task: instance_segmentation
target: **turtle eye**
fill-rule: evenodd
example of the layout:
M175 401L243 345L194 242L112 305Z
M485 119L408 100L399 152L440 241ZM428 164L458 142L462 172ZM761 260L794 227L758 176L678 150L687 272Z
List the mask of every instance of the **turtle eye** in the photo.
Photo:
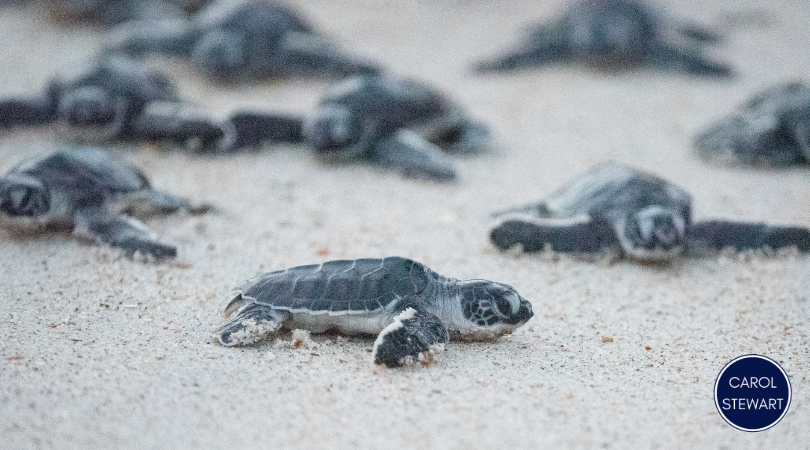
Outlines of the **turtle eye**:
M504 298L503 296L499 296L496 300L496 304L497 308L501 315L508 317L513 314L512 307L511 303Z
M33 186L22 184L8 186L2 194L2 199L0 199L0 209L13 216L30 216L45 213L48 209L48 203L47 194L44 190Z

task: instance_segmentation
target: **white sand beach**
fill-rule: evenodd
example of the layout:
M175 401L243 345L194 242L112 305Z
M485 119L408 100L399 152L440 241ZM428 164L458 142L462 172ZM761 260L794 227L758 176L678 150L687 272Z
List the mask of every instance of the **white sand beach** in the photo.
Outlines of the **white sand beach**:
M734 65L738 77L723 81L645 70L609 75L566 65L500 76L473 76L469 64L514 43L527 25L556 16L565 1L484 0L300 0L299 9L346 48L380 61L396 74L417 77L439 86L493 128L498 148L490 154L459 159L460 180L449 185L413 180L364 164L337 166L320 165L305 146L285 145L233 156L203 157L145 147L121 148L120 155L145 170L156 187L218 206L214 215L164 217L147 222L163 239L179 246L176 261L149 263L120 257L117 250L94 246L65 232L47 233L0 227L0 449L439 448L443 449L634 448L805 448L810 440L810 338L810 256L728 255L651 267L624 261L601 265L564 256L500 253L487 241L492 212L542 198L573 176L604 160L614 159L661 175L692 192L696 219L724 218L810 226L810 167L775 170L717 168L700 161L689 148L694 132L727 113L755 92L781 80L810 79L810 4L804 0L664 2L665 11L716 27L726 39L709 54ZM431 366L381 370L370 362L373 337L317 335L295 347L289 333L251 348L226 348L212 342L210 332L225 322L222 313L230 289L257 273L328 260L392 256L410 257L449 277L490 279L512 285L533 304L535 316L526 326L496 342L454 343ZM103 34L96 28L54 26L36 8L4 7L0 16L0 97L38 92L52 75L77 65L98 51ZM725 424L714 405L713 384L729 360L751 352L777 359L791 378L794 399L786 417L771 430L748 434ZM311 110L328 84L320 81L278 81L228 88L210 83L179 62L157 61L179 82L183 95L219 116L244 105L301 113ZM52 152L63 145L53 129L0 132L0 174L27 158Z

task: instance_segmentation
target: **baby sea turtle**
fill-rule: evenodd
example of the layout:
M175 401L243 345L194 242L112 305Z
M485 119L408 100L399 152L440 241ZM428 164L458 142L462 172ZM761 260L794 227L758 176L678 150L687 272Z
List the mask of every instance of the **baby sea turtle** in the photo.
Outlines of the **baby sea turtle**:
M82 22L88 22L107 26L111 26L132 20L155 19L173 17L184 17L195 12L207 4L210 0L44 0L40 2L45 4L54 18L61 21Z
M794 246L804 253L810 251L810 230L804 227L774 226L764 224L715 220L692 223L691 196L679 187L650 173L643 172L617 162L605 162L578 176L553 193L544 201L497 214L499 221L491 232L491 240L498 248L507 249L520 243L525 251L540 251L548 248L555 251L588 254L626 255L637 260L654 262L671 260L686 250L687 256L699 256L715 253L728 247L738 250L789 247Z
M244 282L236 288L225 310L231 321L213 333L220 343L227 346L252 344L284 328L323 332L334 329L347 334L365 334L378 335L373 348L373 363L396 367L413 362L444 346L448 339L477 340L493 339L525 324L533 315L531 304L508 285L484 280L460 280L443 277L417 262L399 256L381 259L339 260L262 274Z
M583 0L572 4L562 17L551 23L537 26L530 32L522 44L505 55L478 63L474 68L480 72L500 72L547 65L563 61L577 61L593 67L611 70L624 69L643 65L659 69L682 71L693 74L711 76L730 76L732 72L727 65L709 60L703 55L701 46L719 41L719 35L698 25L675 22L659 15L648 6L640 2L631 0Z
M695 138L693 145L700 157L715 163L732 165L736 164L762 166L784 166L810 163L810 85L800 82L792 82L773 86L759 93L745 103L738 111L712 125Z
M16 166L0 179L0 212L18 222L30 222L49 227L72 227L77 235L124 250L128 254L139 252L160 259L176 256L176 247L159 241L155 233L140 221L130 215L144 217L180 212L201 213L210 209L205 205L191 205L188 200L152 188L146 176L138 169L114 158L102 150L91 148L74 148Z
M300 141L301 120L267 112L262 113L262 121L258 123L253 119L253 112L237 111L226 120L217 120L185 103L180 99L172 82L164 73L128 59L117 57L103 57L73 74L52 80L41 96L30 98L12 98L0 101L0 129L26 125L36 125L57 122L70 138L78 142L100 142L113 140L167 142L198 150L230 151L255 143L256 128L260 126L265 140L277 138L281 141Z
M378 72L376 65L345 52L327 38L318 34L297 12L286 6L267 0L219 0L209 5L189 20L135 22L124 25L111 36L108 46L111 51L132 55L163 54L189 59L206 74L221 81L233 81L252 80L270 77L342 77L359 73Z
M365 158L378 165L395 169L408 176L440 180L455 179L455 170L451 161L441 150L457 154L479 153L490 147L489 130L485 125L471 120L462 107L428 85L415 80L376 75L359 75L335 84L322 99L312 115L305 119L303 135L320 157L342 161Z

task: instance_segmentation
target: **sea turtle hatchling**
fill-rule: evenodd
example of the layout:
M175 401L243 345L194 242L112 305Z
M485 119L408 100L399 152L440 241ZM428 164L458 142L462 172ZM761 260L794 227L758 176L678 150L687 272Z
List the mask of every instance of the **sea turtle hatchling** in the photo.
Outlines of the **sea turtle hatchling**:
M540 251L546 249L562 252L616 256L623 254L636 260L654 262L671 260L685 251L687 256L702 256L718 252L728 247L738 250L794 247L803 252L810 252L810 230L804 227L784 226L717 220L692 223L691 196L681 188L655 175L638 170L617 162L605 162L574 178L543 201L496 214L498 222L491 231L490 237L495 246L504 250L521 243L524 251Z
M552 23L536 26L519 46L503 55L477 63L474 67L477 72L501 72L548 65L564 61L580 62L592 67L611 70L646 66L658 69L679 71L706 76L729 76L733 73L727 65L709 60L703 54L701 46L719 41L719 35L698 25L678 22L660 15L642 2L631 0L582 0L572 4L561 17Z
M775 167L810 163L810 85L800 82L791 82L773 86L757 94L742 105L738 112L720 120L703 131L695 139L693 145L699 156L713 163L731 165L771 166Z
M342 161L365 158L378 165L395 169L408 176L440 180L453 180L456 175L454 164L442 151L453 154L466 154L479 153L489 148L490 140L488 127L470 119L462 107L432 87L416 80L378 75L359 75L337 83L329 89L312 114L305 119L303 134L305 141L311 145L321 158Z
M237 286L224 312L231 320L212 335L223 345L231 346L252 344L274 334L283 328L323 332L332 329L348 334L365 334L378 335L373 347L373 363L394 367L414 362L443 347L449 338L468 340L494 339L523 325L533 316L531 304L508 285L484 280L460 280L443 277L417 262L402 257L389 257L382 259L342 260L303 266L263 274L250 279Z
M212 3L188 20L149 21L125 23L109 37L107 46L109 51L125 53L132 56L158 54L187 58L205 74L219 81L239 81L269 78L309 77L327 77L338 78L359 73L378 72L378 68L375 64L345 52L329 39L319 34L295 11L287 6L267 0L220 0Z
M120 57L102 57L65 76L55 78L47 86L42 95L28 98L11 98L0 100L0 130L13 127L39 125L56 122L67 137L79 143L96 143L116 140L170 143L198 151L211 151L228 152L256 144L257 132L260 132L262 141L300 141L301 120L270 112L262 112L262 122L256 122L252 112L237 110L224 120L216 119L181 100L174 85L165 73L136 61Z
M176 256L176 247L158 240L156 233L132 216L147 217L184 211L201 214L211 208L206 205L193 205L186 199L152 188L147 178L140 170L111 156L103 150L92 148L73 148L20 164L0 178L0 212L12 219L11 223L27 222L50 227L72 227L77 235L124 250L128 254L140 252L158 259Z

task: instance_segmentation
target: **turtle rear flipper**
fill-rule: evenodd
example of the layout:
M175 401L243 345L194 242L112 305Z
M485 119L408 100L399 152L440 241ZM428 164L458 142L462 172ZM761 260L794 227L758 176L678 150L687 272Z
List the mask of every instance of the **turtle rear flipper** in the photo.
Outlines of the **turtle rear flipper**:
M148 189L140 192L136 195L129 198L124 210L128 214L142 219L154 216L168 215L180 212L185 212L194 215L203 214L214 210L213 204L205 203L193 203L187 198L174 195L165 191L153 189Z
M712 44L716 44L722 41L723 38L721 34L714 31L701 25L696 23L683 22L678 24L673 27L680 35L699 43Z
M268 305L251 302L241 307L230 322L213 332L212 336L216 338L221 345L229 346L248 345L259 341L278 331L285 320L289 319L290 312L275 309Z
M397 170L407 177L420 178L438 181L452 181L457 177L453 162L436 146L425 140L417 134L408 130L401 130L388 137L384 138L373 144L371 159L375 164Z
M182 57L191 55L196 35L186 19L164 19L162 20L140 20L124 23L112 31L106 38L105 50L110 53L122 54L135 57L145 56L149 54L159 54Z
M540 201L542 202L528 204L496 212L491 214L492 217L500 217L508 215L523 214L535 217L545 218L549 218L553 215L548 209L545 201Z
M432 142L451 154L458 154L462 155L479 154L487 152L491 147L491 143L490 130L488 126L479 122L464 122L454 127L449 128L439 135Z
M716 253L726 248L732 248L737 251L763 249L767 248L776 249L791 247L795 247L802 252L810 252L810 229L802 227L784 226L773 226L762 223L752 223L715 220L699 222L691 225L687 231L687 256L702 256Z
M613 228L607 221L584 216L560 219L554 218L538 218L525 215L514 215L505 217L498 222L490 232L490 238L494 245L500 249L506 250L516 245L521 244L526 252L542 251L548 249L559 252L589 254L605 252L619 252L620 244Z
M384 329L378 336L374 344L372 356L375 364L383 364L389 368L407 365L420 361L420 356L429 358L434 351L442 351L449 338L447 330L438 317L432 314L409 307L393 318L393 322Z
M136 219L125 215L117 215L101 208L88 208L76 212L74 217L75 225L75 233L98 243L102 243L122 249L129 255L140 252L158 259L171 258L175 257L177 253L176 247L159 241L155 232Z
M376 74L380 72L380 68L371 62L343 52L339 47L328 40L314 34L299 32L290 32L285 34L281 43L278 56L278 69L285 76L320 76L331 77L338 76L342 77L359 74Z

